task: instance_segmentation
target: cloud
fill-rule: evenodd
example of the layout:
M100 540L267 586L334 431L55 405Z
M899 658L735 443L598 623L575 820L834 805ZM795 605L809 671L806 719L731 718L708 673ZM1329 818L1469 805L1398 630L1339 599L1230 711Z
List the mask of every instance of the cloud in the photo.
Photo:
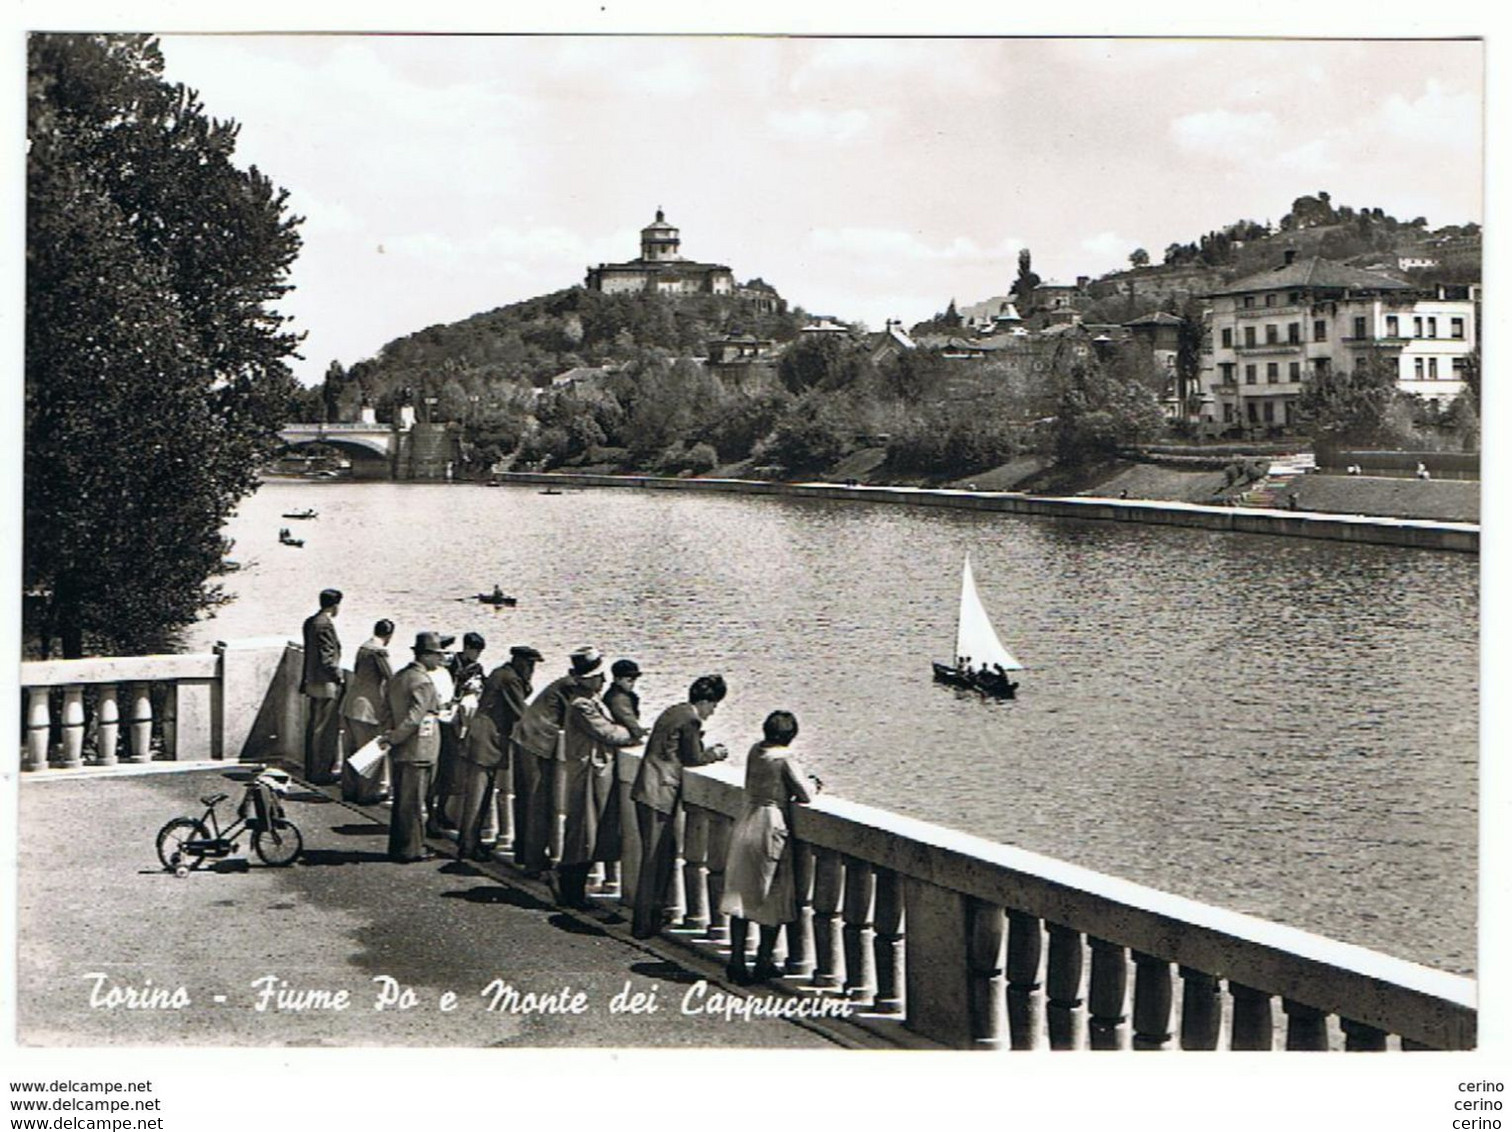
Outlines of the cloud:
M828 112L812 108L806 108L794 111L772 111L767 116L768 124L777 135L802 141L849 142L865 133L871 124L871 116L863 110L855 109Z
M1137 247L1138 243L1111 231L1105 231L1083 239L1080 245L1082 249L1104 259L1116 259L1125 257Z
M942 244L930 244L914 233L890 228L817 228L809 234L809 248L821 253L853 255L894 263L898 261L967 263L995 263L1015 256L1024 245L1022 240L1008 236L992 247L983 247L969 237L957 236Z
M1413 100L1396 93L1385 100L1377 117L1376 127L1397 141L1449 149L1468 154L1479 153L1482 104L1475 95L1466 91L1449 91L1437 81L1429 80L1423 93Z
M1268 111L1241 113L1219 109L1188 114L1172 121L1171 132L1174 139L1182 148L1206 154L1222 153L1243 154L1245 147L1273 140L1279 129L1275 115Z

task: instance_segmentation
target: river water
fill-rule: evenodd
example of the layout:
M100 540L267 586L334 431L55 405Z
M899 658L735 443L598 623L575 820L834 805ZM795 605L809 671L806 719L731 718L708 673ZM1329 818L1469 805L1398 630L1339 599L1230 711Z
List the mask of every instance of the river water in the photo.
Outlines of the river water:
M393 652L402 663L417 629L484 633L490 667L521 642L545 653L537 685L565 670L567 652L583 643L640 662L644 716L680 699L694 675L722 671L731 692L706 729L741 758L772 708L797 713L804 764L836 794L989 837L1155 887L1468 975L1475 969L1477 842L1478 565L1476 556L1128 524L1006 516L887 504L593 488L548 495L527 486L268 481L227 526L244 569L225 580L236 601L190 632L188 643L298 631L323 586L346 592L338 625L348 660L380 616L398 623ZM983 601L1008 647L1028 666L1016 701L991 703L932 683L929 662L952 653L962 557L969 551ZM520 605L496 611L469 598L499 582ZM280 525L306 539L300 550L277 544ZM279 518L306 505L320 510L314 522Z

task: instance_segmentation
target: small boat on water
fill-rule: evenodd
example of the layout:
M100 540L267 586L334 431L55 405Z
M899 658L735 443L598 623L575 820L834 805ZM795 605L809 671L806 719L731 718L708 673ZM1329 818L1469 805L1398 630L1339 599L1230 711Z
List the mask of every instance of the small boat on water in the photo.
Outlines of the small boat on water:
M307 508L298 511L283 513L282 517L286 519L301 520L311 520L318 517L318 512L312 508Z
M968 555L964 563L954 663L931 662L935 681L954 687L973 690L994 698L1007 699L1014 697L1018 683L1007 678L1007 673L1025 668L1002 644L978 595Z
M560 495L564 493L561 490L553 487L548 487L538 492L538 494L547 495Z
M294 547L302 547L304 544L304 540L293 537L288 528L281 528L279 532L279 542L284 545Z
M493 593L480 593L476 595L476 601L485 604L513 607L517 604L517 598L504 594L496 589Z

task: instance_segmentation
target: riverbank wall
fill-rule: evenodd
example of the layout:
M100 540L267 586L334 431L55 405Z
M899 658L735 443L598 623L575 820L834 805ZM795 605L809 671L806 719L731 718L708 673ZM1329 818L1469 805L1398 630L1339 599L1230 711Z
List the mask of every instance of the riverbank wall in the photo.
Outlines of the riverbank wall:
M497 482L556 487L609 487L699 491L908 504L1042 517L1126 522L1470 553L1479 553L1480 525L1473 523L1211 505L1136 499L1037 496L1021 493L841 484L546 472L497 473Z

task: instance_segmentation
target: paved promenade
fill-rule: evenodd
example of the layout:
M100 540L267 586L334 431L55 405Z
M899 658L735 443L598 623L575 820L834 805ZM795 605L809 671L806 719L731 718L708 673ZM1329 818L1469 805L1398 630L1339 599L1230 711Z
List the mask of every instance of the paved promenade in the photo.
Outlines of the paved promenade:
M236 767L186 771L29 777L20 788L18 1040L24 1045L722 1046L825 1048L867 1041L827 1025L771 1018L731 1019L707 1009L746 995L724 984L716 966L668 944L633 942L615 910L566 915L548 904L544 890L518 879L507 865L464 865L446 857L404 866L387 861L383 808L359 809L297 786L286 808L306 839L302 861L285 870L263 866L242 839L243 856L207 863L183 879L161 870L153 848L157 829L175 814L200 814L199 796L225 790L222 816L231 816L240 793ZM628 982L632 993L655 994L655 1013L613 1013L610 1003ZM182 986L188 1005L135 1008L126 992L172 992ZM381 991L411 990L415 1005L374 1009ZM581 1013L561 1012L580 993Z

